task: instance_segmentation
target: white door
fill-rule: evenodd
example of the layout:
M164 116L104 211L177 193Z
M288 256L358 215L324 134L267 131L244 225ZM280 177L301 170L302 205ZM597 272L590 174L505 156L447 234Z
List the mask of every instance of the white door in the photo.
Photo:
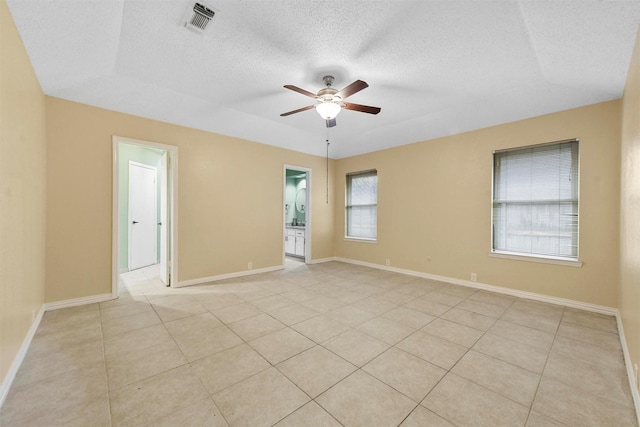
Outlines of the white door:
M167 211L168 207L168 183L167 179L168 175L168 153L165 151L162 156L161 161L159 174L160 184L160 219L159 223L160 235L160 279L165 285L169 285L168 280L168 231L168 215Z
M157 263L157 207L156 168L135 162L129 162L129 271Z

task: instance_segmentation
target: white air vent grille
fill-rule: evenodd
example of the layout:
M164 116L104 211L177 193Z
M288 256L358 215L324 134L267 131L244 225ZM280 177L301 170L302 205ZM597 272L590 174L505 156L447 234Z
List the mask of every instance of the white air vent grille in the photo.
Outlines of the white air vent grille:
M186 27L200 32L204 31L209 23L213 18L215 14L214 10L203 5L199 3L195 3L193 7L193 11L190 16L188 20L185 24Z

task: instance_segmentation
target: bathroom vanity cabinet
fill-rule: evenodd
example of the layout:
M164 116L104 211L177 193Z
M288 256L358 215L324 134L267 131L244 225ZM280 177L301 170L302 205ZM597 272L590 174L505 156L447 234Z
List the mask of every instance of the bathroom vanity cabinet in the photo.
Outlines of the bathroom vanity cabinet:
M302 227L291 227L287 226L285 236L285 251L286 255L296 256L304 258L305 256L305 229Z

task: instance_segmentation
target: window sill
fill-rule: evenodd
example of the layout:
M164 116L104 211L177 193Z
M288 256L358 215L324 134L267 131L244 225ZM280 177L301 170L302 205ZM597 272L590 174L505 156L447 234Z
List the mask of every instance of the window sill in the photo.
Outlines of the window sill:
M504 252L500 252L494 251L489 253L490 258L491 257L524 261L540 263L552 264L568 266L580 268L582 267L583 263L582 261L578 260L563 258L546 257L533 255L525 255L518 253Z
M345 236L344 239L346 241L358 242L365 243L377 243L377 239L366 238L362 238Z

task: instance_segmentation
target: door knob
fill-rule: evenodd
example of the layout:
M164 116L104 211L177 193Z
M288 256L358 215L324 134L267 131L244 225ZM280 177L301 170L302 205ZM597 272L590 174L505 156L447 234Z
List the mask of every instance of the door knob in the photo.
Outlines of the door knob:
M132 224L136 224L140 222L137 221L132 221Z

